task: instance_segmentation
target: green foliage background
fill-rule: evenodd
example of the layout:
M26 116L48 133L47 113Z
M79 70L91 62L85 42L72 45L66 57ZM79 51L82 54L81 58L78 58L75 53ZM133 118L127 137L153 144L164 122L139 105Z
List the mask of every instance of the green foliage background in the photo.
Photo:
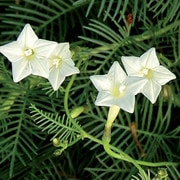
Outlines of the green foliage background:
M66 78L59 90L54 93L47 80L36 76L31 76L15 84L12 79L10 62L4 57L0 55L0 180L13 179L37 180L44 179L106 179L110 180L119 179L131 179L133 174L136 179L141 178L135 166L131 163L108 156L99 141L87 138L82 139L83 135L78 131L80 127L96 139L101 139L109 108L95 106L94 102L97 94L88 77L95 74L106 74L113 61L118 61L121 65L121 55L139 56L151 47L155 47L161 64L166 67L175 74L177 78L164 86L157 101L153 106L142 94L136 97L135 113L131 114L121 111L113 126L111 144L136 159L153 163L166 161L179 163L180 141L179 136L180 128L179 123L180 89L179 85L180 81L180 0L174 0L78 0L0 0L0 44L2 45L15 40L26 23L30 24L40 38L60 42L70 42L74 62L79 67L81 74ZM136 121L138 137L146 154L143 158L132 136L130 126L132 121ZM88 106L88 110L73 120L80 126L74 126L67 113L80 106ZM167 169L169 179L176 180L180 179L180 175L177 165L162 166ZM151 180L161 167L142 166L145 171L150 173ZM52 146L52 140L56 137L60 138L61 147ZM134 19L131 24L131 13ZM54 152L62 155L56 156Z

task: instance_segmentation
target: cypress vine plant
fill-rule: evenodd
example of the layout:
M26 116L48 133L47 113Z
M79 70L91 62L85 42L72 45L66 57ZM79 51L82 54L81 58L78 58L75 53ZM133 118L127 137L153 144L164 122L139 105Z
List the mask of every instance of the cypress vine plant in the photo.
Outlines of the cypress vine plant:
M115 0L13 0L0 0L1 11L0 16L1 23L0 30L0 124L0 176L1 180L14 179L50 179L89 179L98 180L103 179L114 180L118 179L165 180L171 179L176 180L180 179L180 174L178 170L180 145L179 140L179 133L180 129L178 121L180 117L178 110L180 103L179 71L180 67L180 1L176 0L142 0L128 1ZM141 65L141 60L148 63ZM155 86L152 82L156 82Z

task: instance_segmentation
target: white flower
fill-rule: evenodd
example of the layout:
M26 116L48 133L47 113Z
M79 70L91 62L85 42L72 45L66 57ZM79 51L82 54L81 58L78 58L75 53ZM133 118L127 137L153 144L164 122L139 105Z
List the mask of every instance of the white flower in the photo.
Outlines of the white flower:
M151 102L151 103L155 103L159 94L160 94L161 88L161 86L165 84L171 80L176 78L176 76L167 69L165 67L161 66L156 55L155 48L152 48L139 57L129 56L122 57L122 61L128 75L131 76L142 77L144 80L144 85L140 92L146 96Z
M51 53L55 47L57 43L51 41L39 39L38 38L33 30L29 24L26 24L17 39L18 40L7 44L0 47L0 52L9 59L10 62L12 62L12 70L13 78L14 82L17 82L21 80L31 74L38 75L47 78L49 74L49 69L48 58Z
M143 84L140 80L143 78L133 77L131 78L127 76L117 61L115 61L111 67L107 75L94 75L90 77L91 80L94 85L99 92L97 98L95 102L95 105L100 106L106 106L110 107L115 105L119 107L128 112L132 113L134 110L135 96L143 86Z
M58 44L52 53L49 59L49 63L50 71L48 79L52 86L54 90L57 90L62 83L65 79L66 76L70 76L70 75L79 73L79 69L76 67L73 66L75 65L71 57L71 53L69 49L69 43L62 43Z

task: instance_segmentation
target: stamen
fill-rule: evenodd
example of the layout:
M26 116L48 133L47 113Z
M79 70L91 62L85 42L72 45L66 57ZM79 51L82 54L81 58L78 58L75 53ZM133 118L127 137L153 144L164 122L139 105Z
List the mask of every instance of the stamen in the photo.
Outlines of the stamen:
M123 96L124 91L126 87L126 86L122 84L123 85L118 86L114 86L111 91L113 97L114 96L116 98L121 96L122 94Z
M143 68L142 70L141 68L140 75L143 77L145 77L149 79L152 78L153 74L153 70L148 68Z
M24 52L25 56L27 57L33 55L34 53L32 49L26 49Z
M59 63L59 59L54 59L53 61L53 65L57 66L55 67L57 68Z
M149 69L145 68L142 70L142 73L145 75L149 74L148 73Z
M61 58L57 57L59 58L54 58L53 61L52 65L53 64L57 69L59 67L62 62L62 58Z

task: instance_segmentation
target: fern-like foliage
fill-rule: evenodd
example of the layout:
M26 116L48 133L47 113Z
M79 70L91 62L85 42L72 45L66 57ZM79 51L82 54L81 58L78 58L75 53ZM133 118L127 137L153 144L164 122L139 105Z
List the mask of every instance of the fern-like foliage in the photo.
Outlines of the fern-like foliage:
M33 140L33 138L37 138L44 139L40 136L39 136L37 132L33 122L31 121L29 116L26 113L28 105L28 100L26 96L25 91L20 87L15 86L13 89L13 84L11 84L11 91L9 94L9 86L1 88L3 95L1 93L1 102L3 102L0 107L1 124L0 129L1 142L0 143L0 153L2 158L0 162L1 166L1 172L5 168L7 163L9 164L9 176L11 177L12 176L14 171L15 165L18 162L25 166L27 163L24 159L23 155L24 156L30 160L32 160L33 156L34 155L38 153L36 152L38 148L36 144ZM20 93L17 92L19 91Z
M87 41L96 45L97 51L93 51L93 59L99 68L96 69L95 73L100 74L106 70L111 61L118 61L121 63L120 57L125 54L131 54L139 56L142 49L144 51L150 47L155 46L157 50L162 51L159 55L161 63L166 66L171 66L172 70L179 76L178 68L180 63L175 63L179 61L179 48L175 41L172 41L172 30L175 37L179 37L179 29L177 25L178 23L174 26L169 25L169 27L165 28L170 21L165 21L163 20L154 25L158 16L154 13L156 18L152 19L147 15L153 9L146 8L151 6L155 7L161 5L150 2L149 4L145 1L137 7L140 9L136 18L137 12L135 10L136 6L133 4L134 8L132 11L134 23L130 26L127 24L126 13L123 13L124 17L118 18L113 14L115 11L109 11L105 12L104 20L109 18L111 22L104 23L104 21L92 19L88 26L84 26L85 30L95 33L94 38L85 36L80 36L80 38ZM118 120L114 125L112 136L112 145L121 149L134 158L152 162L169 161L167 162L179 161L179 156L177 160L177 152L180 148L171 148L170 142L178 142L179 136L179 126L171 129L169 128L173 126L173 113L174 105L178 105L179 98L178 94L174 94L166 99L162 93L159 100L155 106L151 105L145 98L138 96L139 100L136 105L135 110L135 114L132 116L127 113L121 112ZM117 160L115 161L107 157L105 152L103 152L96 156L98 163L96 167L85 168L93 174L93 179L103 179L108 176L111 179L131 179L132 174L137 172L133 166L128 167L122 162ZM88 114L88 117L92 117L83 127L88 130L90 134L92 134L98 138L101 138L107 115L107 111L106 108L97 108L97 107ZM130 127L133 120L136 122L137 131L139 140L142 144L142 149L139 149L133 138ZM178 179L177 167L169 167L169 176ZM101 147L97 144L93 145L89 141L84 145L89 147L93 150L100 151ZM89 105L95 101L95 97L93 95L91 100L89 97L87 101ZM167 87L173 93L173 85L172 85L164 87L164 91ZM89 9L95 5L95 2L89 5ZM143 29L137 29L136 22L138 26L143 27ZM171 50L172 54L167 53L166 49ZM142 12L146 14L143 20ZM104 0L102 3L107 8ZM128 8L123 12L129 12ZM132 6L129 2L127 6ZM168 14L172 10L168 9ZM163 28L165 31L159 31ZM141 24L137 21L144 22ZM109 5L112 1L108 1ZM176 5L172 5L174 9ZM159 30L157 33L155 29ZM166 55L169 59L165 58ZM96 124L95 128L92 127Z
M1 34L1 39L5 37L5 40L0 42L2 44L6 43L9 39L9 37L17 37L17 35L21 30L24 26L25 23L30 23L40 37L41 38L52 40L56 41L61 42L69 40L77 40L76 36L82 33L82 29L79 29L79 32L76 32L75 27L78 23L81 28L82 24L85 19L81 19L81 14L85 10L72 6L73 1L67 0L69 1L41 0L34 1L28 0L18 1L18 3L12 3L12 1L6 2L6 1L1 4L4 9L2 13L0 13L0 18L3 24L0 28L1 32L6 32Z
M136 19L137 18L139 22L142 19L147 20L149 20L145 18L149 16L148 12L152 12L154 14L153 19L157 18L160 19L162 18L162 14L163 14L168 17L167 19L163 19L164 25L172 21L174 21L178 20L180 16L178 12L178 11L180 7L180 2L177 0L173 1L175 2L167 1L165 2L162 0L156 2L153 0L148 1L146 0L143 1L139 0L134 1L130 0L125 1L119 0L103 0L99 1L91 0L76 0L78 1L74 2L74 6L78 6L87 5L87 9L86 16L90 15L91 13L92 12L97 14L95 15L99 18L103 16L103 21L107 20L108 14L112 14L112 19L118 19L118 22L124 18L128 13L132 13L134 17L132 18ZM170 7L172 8L167 8ZM120 14L118 13L121 12Z
M55 137L56 138L60 139L60 143L67 142L67 146L71 146L72 145L79 140L80 140L80 136L79 131L73 124L65 115L61 116L58 114L55 115L54 113L44 112L43 111L38 109L33 105L31 105L31 111L32 117L33 119L41 130L44 131L48 132L48 134L52 134L53 135L51 139L52 141Z
M76 76L68 93L68 110L84 105L88 106L89 111L81 114L74 120L67 117L64 107L64 96L72 77L67 77L58 91L54 92L47 80L36 76L30 76L18 83L12 82L11 67L9 61L1 56L0 63L0 176L3 179L84 179L109 179L140 179L144 178L131 163L119 160L108 156L101 145L88 139L81 141L81 134L73 122L74 121L85 131L97 139L101 139L108 112L108 107L98 107L94 105L97 93L88 77L95 74L106 74L113 61L117 61L121 64L121 55L128 55L139 56L152 46L156 48L159 61L177 76L176 80L163 87L157 102L153 106L144 96L138 95L136 99L135 112L131 114L121 111L113 125L111 143L114 148L120 149L134 159L154 163L165 161L178 163L180 159L179 154L180 149L179 142L179 124L180 90L179 86L180 68L180 37L179 24L180 15L179 11L180 1L165 0L125 0L40 0L0 0L1 11L0 16L0 45L14 41L26 23L30 23L39 37L45 39L60 42L69 41L71 46L73 60L79 65L80 73ZM169 178L175 180L180 179L177 165L165 166ZM149 173L150 179L157 177L158 167L152 167L142 166L144 170ZM58 140L58 147L54 147L52 143L54 139ZM133 123L135 123L136 136L132 133ZM61 156L55 156L54 152L61 154ZM137 144L137 138L142 147Z
M174 129L169 129L172 125L170 121L170 110L172 106L170 103L166 108L162 106L163 102L162 96L158 103L159 105L158 112L146 99L140 100L143 110L140 114L140 105L135 107L135 112L134 116L130 115L131 114L121 112L117 120L114 124L112 132L112 139L111 141L112 145L121 149L135 159L138 159L150 162L160 162L165 161L170 162L179 161L176 155L178 149L174 148L173 152L171 148L170 141L178 142L179 136L179 126ZM107 175L112 179L116 179L120 176L120 179L131 179L132 174L136 174L136 168L131 165L126 165L120 160L115 160L107 156L105 152L100 152L96 157L99 162L96 167L90 167L86 169L93 174L93 179L104 179ZM93 113L88 114L90 118L92 114L97 114L97 116L92 115L92 119L83 126L85 129L89 129L89 133L90 133L97 137L101 138L104 126L103 125L106 121L103 117L107 117L107 112L100 108L96 108ZM132 120L136 122L136 127L137 135L138 139L141 144L141 149L134 139L131 128ZM169 167L168 173L171 178L175 175L176 179L178 176L176 167ZM84 145L92 148L90 149L100 151L101 147L95 144L88 142ZM167 112L164 116L159 112ZM96 124L96 128L92 128L94 123ZM152 117L156 117L156 119L152 119ZM157 171L157 168L154 169ZM126 167L125 169L122 167Z

